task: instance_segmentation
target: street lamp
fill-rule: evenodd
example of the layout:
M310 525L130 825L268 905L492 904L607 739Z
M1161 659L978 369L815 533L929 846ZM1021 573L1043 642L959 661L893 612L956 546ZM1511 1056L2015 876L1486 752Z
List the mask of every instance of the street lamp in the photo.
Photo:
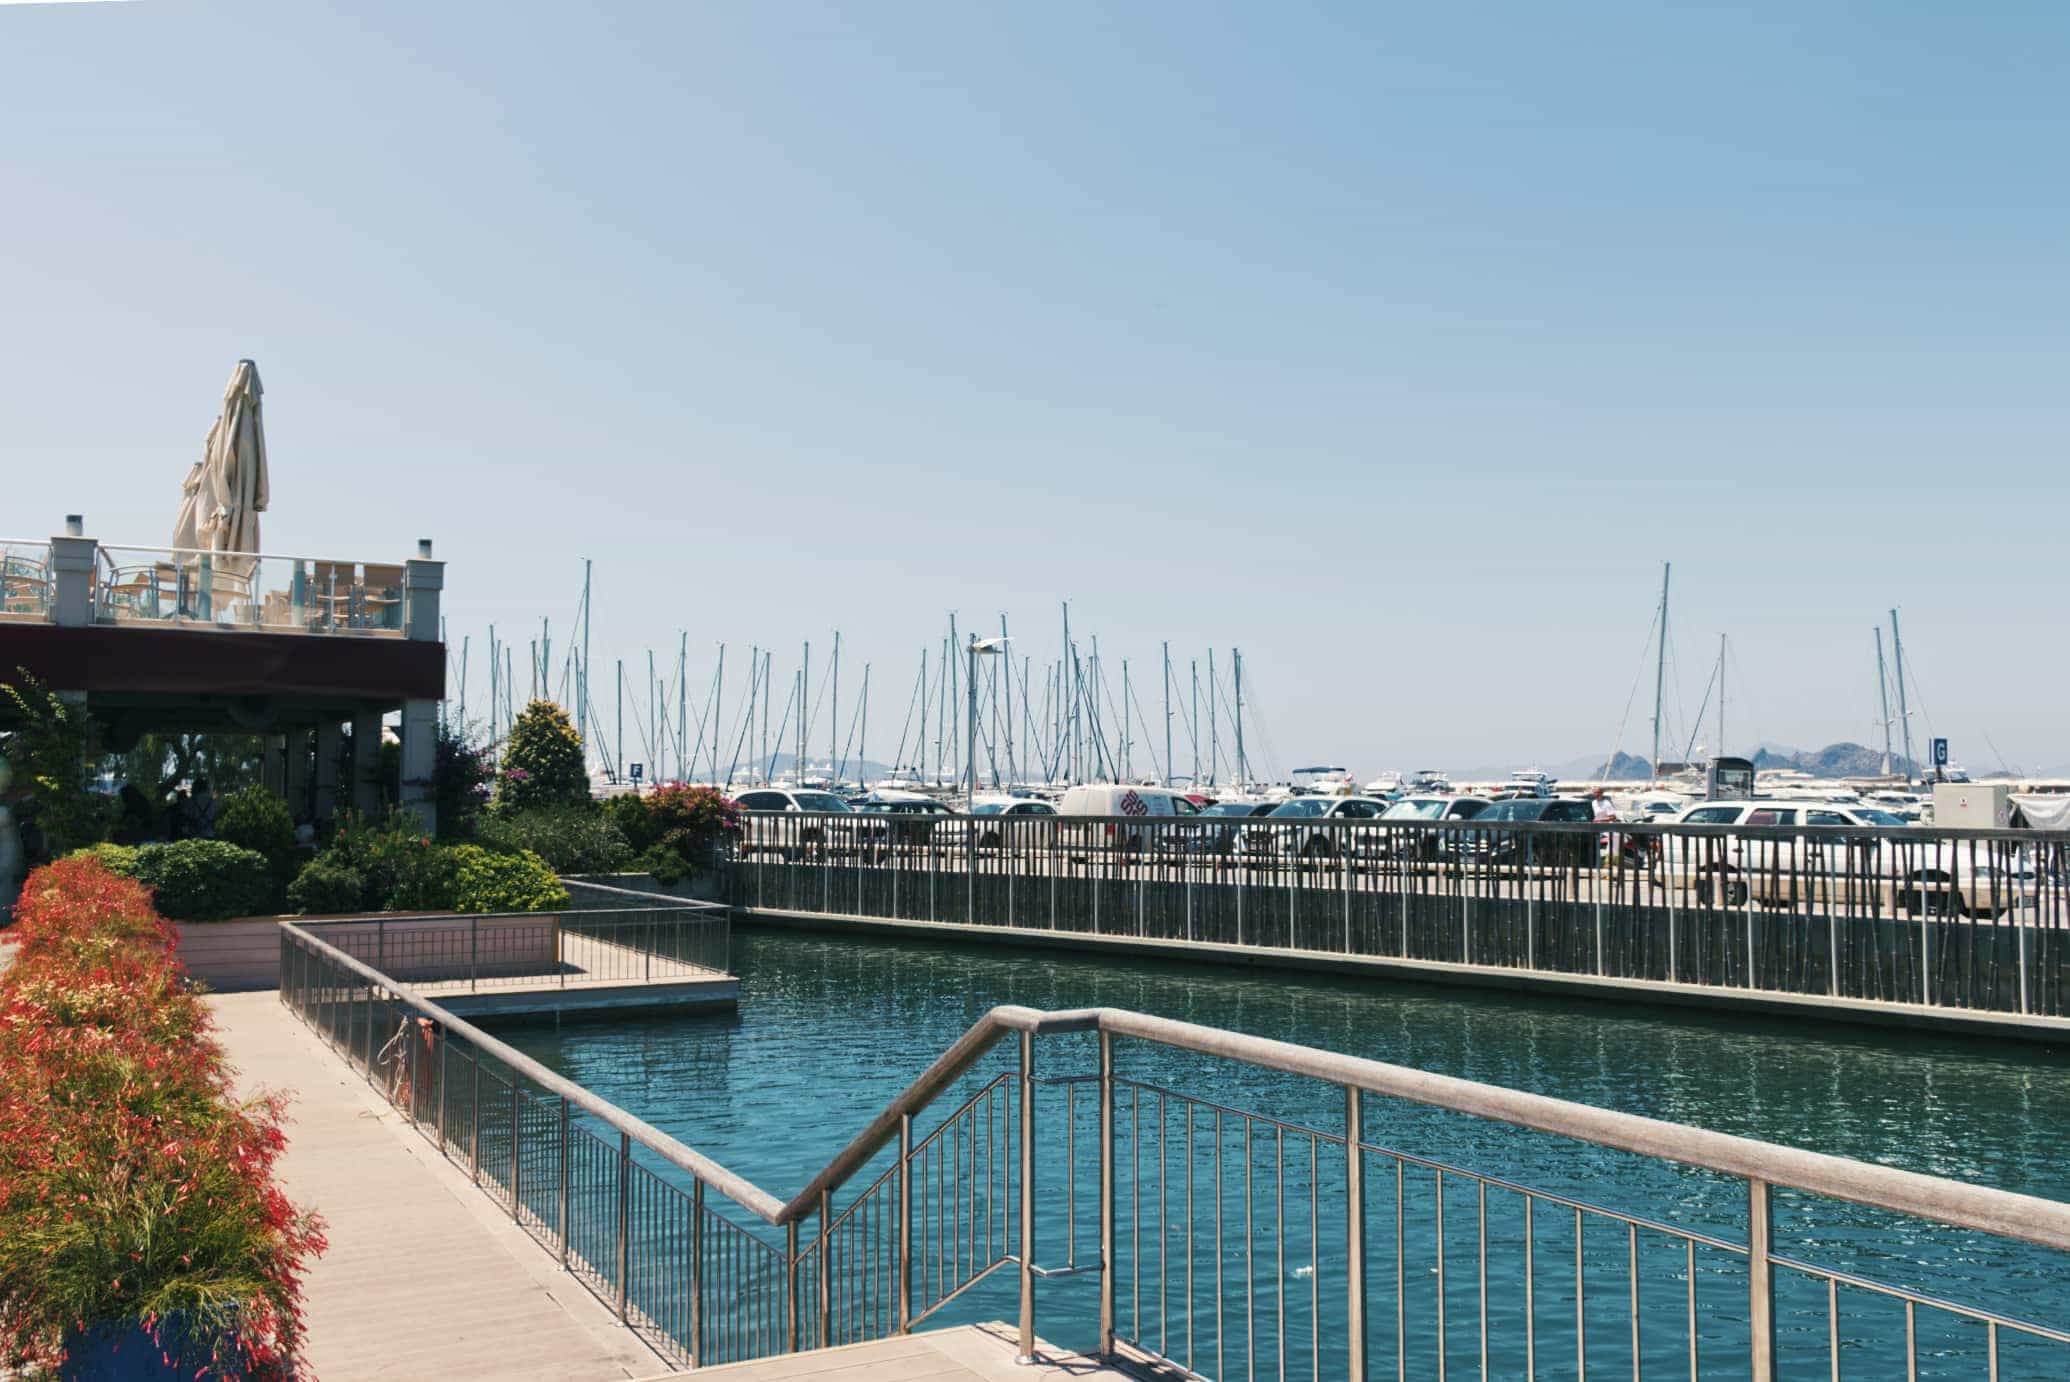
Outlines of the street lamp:
M968 664L968 731L966 739L967 762L966 779L966 814L973 812L977 771L976 758L977 714L976 662L979 655L998 655L1004 653L1010 640L1007 636L980 638L972 635L967 646Z

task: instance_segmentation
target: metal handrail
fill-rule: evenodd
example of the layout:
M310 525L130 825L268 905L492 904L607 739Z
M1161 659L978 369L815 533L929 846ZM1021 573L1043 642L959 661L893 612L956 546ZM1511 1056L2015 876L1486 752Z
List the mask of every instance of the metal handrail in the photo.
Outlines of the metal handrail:
M834 1190L895 1136L901 1117L917 1113L1006 1035L1098 1031L1245 1063L1602 1146L2059 1249L2070 1250L2070 1204L1837 1157L1269 1039L1115 1008L1043 1011L1004 1004L987 1012L898 1097L783 1209L793 1219L817 1203L821 1190Z
M325 557L303 556L275 553L233 551L213 548L207 549L104 542L96 539L96 546L100 551L167 553L178 555L225 557L256 560L316 562L346 565L406 566L410 558L395 560L356 558L349 560L335 556ZM30 539L36 541L48 543L51 539Z
M281 930L335 964L394 995L398 1001L461 1037L517 1074L587 1112L617 1132L632 1137L671 1164L714 1187L757 1216L774 1225L784 1207L781 1202L741 1176L626 1111L560 1075L427 998L307 931L297 922L281 922Z
M1063 831L1111 824L1147 834L1207 830L1239 832L1257 827L1346 833L1403 831L1467 835L1505 833L1593 835L1608 833L1701 838L1746 838L1782 840L1797 838L1885 839L1922 844L1936 839L2003 840L2025 844L2070 843L2064 831L2027 827L1967 827L1932 825L1760 825L1607 820L1603 821L1528 821L1464 819L1318 819L1265 817L1061 815L1013 820L1007 828L1040 826ZM859 810L844 812L741 811L742 816L759 820L827 822L857 821L961 825L975 819L995 825L1000 818L974 818L959 814L928 816ZM1779 798L1777 806L1819 806ZM950 847L961 848L963 841L959 836Z
M511 1212L522 1215L519 1087L528 1082L562 1102L562 1243L567 1244L566 1109L578 1107L618 1134L617 1309L625 1319L627 1282L626 1171L634 1142L694 1179L698 1207L708 1186L766 1224L787 1229L780 1260L786 1298L781 1317L788 1352L801 1348L801 1273L810 1271L819 1297L813 1338L828 1343L833 1235L853 1231L863 1199L835 1215L832 1195L896 1138L899 1162L868 1189L865 1200L898 1189L898 1329L903 1331L1002 1266L1019 1268L1021 1351L1033 1354L1036 1280L1059 1273L1036 1263L1034 1087L1059 1081L1035 1074L1034 1039L1043 1035L1096 1032L1099 1040L1101 1348L1111 1353L1120 1337L1116 1322L1115 1089L1130 1082L1115 1073L1115 1038L1131 1039L1338 1086L1346 1108L1342 1133L1294 1128L1315 1148L1327 1141L1346 1159L1345 1282L1351 1313L1347 1336L1354 1376L1362 1375L1365 1353L1363 1156L1374 1153L1438 1171L1440 1200L1446 1171L1493 1186L1575 1210L1578 1257L1581 1214L1594 1213L1681 1239L1691 1259L1699 1243L1743 1256L1748 1264L1749 1356L1756 1382L1772 1382L1775 1361L1774 1272L1802 1270L1837 1286L1859 1284L1888 1296L2060 1343L2065 1331L1801 1262L1776 1251L1770 1209L1772 1190L1781 1187L2051 1249L2070 1252L2070 1204L1910 1172L1118 1008L1047 1011L1007 1004L987 1011L902 1091L790 1201L782 1202L749 1180L533 1060L293 922L282 926L283 937L463 1040L511 1071ZM1745 1246L1391 1150L1364 1138L1361 1100L1371 1093L1737 1178L1748 1190ZM910 1230L914 1156L941 1132L914 1143L914 1121L1008 1034L1018 1037L1019 1068L991 1081L1017 1099L1019 1132L1008 1134L1008 1159L1018 1153L1019 1245L981 1263L973 1255L964 1278L918 1312L912 1307ZM1637 1238L1631 1237L1634 1353L1637 1349ZM985 1242L992 1241L988 1159ZM806 1242L799 1226L810 1218L819 1223ZM479 1110L470 1117L470 1139L480 1135Z
M1116 1008L1045 1011L1013 1005L996 1006L978 1019L788 1202L558 1074L289 921L282 928L461 1035L520 1074L655 1150L673 1164L714 1186L773 1226L809 1218L823 1194L839 1187L898 1135L902 1119L918 1114L1007 1035L1099 1031L1244 1063L1747 1179L2070 1251L2070 1204L1789 1147L1289 1043Z

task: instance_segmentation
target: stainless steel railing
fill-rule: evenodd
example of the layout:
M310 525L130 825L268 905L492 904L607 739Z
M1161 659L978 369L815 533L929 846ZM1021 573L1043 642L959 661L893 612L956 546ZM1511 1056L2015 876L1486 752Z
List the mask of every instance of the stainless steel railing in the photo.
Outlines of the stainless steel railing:
M654 898L629 893L617 900L646 905L575 906L555 912L387 917L299 923L303 929L391 978L423 987L474 992L499 989L685 979L726 973L730 946L730 911L722 906L690 903L655 905Z
M2070 838L2059 833L1850 827L1757 828L1520 823L997 817L947 836L928 817L749 813L732 873L732 901L755 910L861 916L1351 955L2050 1016L2070 1016Z
M1998 1364L2007 1346L2046 1350L2043 1377L2070 1369L2070 1319L2031 1318L1911 1287L1857 1261L1849 1271L1782 1252L1771 1226L1774 1194L1839 1201L1966 1231L1948 1270L1958 1276L1989 1245L2070 1254L2070 1206L1124 1010L994 1008L937 1058L797 1195L785 1201L542 1066L299 926L283 925L283 999L665 1356L693 1367L905 1332L1009 1266L1016 1278L1021 1349L1033 1350L1046 1280L1096 1275L1098 1347L1168 1360L1203 1375L1445 1376L1448 1365L1488 1375L1584 1375L1589 1366L1689 1374L1726 1364L1772 1380L1783 1341L1796 1355L1822 1340L1835 1375L1845 1355L1868 1375L1915 1375L1922 1353ZM1397 1100L1743 1183L1739 1232L1617 1210L1543 1184L1372 1140L1367 1104ZM1326 1126L1213 1101L1152 1075L1157 1051L1228 1062L1333 1092L1342 1119ZM2070 1260L2025 1276L2062 1317ZM1796 1309L1777 1323L1794 1282L1824 1293L1823 1318ZM988 1076L979 1065L1011 1039L1013 1062ZM1877 1317L1862 1300L1902 1309Z

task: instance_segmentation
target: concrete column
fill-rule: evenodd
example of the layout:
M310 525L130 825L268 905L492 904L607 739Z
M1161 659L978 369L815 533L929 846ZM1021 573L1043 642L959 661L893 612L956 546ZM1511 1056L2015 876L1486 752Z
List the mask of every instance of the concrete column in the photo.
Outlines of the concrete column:
M435 833L437 821L433 786L439 701L427 699L409 699L404 702L401 727L400 801L404 808L415 814L428 833Z
M357 714L353 717L352 770L351 806L354 812L363 817L371 817L379 811L378 767L382 717L377 714Z
M54 536L51 540L51 558L54 584L52 622L64 627L87 627L94 623L93 584L96 566L97 540L79 535L76 531L64 536Z
M262 783L268 791L278 796L286 797L286 769L287 751L285 737L279 734L267 734L263 740Z
M336 721L324 721L317 726L315 738L314 787L313 817L320 823L327 823L334 818L339 802L339 771L343 745L342 724Z
M298 822L312 813L311 788L311 733L307 726L294 726L286 734L286 787L285 796L292 815Z
M444 563L431 559L432 543L428 540L419 540L419 557L406 563L404 581L404 636L411 641L441 641L440 610Z

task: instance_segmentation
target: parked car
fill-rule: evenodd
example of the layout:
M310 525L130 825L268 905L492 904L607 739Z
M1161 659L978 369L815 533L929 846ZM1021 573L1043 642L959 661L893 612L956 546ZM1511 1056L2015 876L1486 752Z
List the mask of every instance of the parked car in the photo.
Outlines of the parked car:
M940 824L954 815L953 808L939 798L921 792L892 788L878 788L854 802L855 810L874 816L890 817L883 825L888 841L901 846L920 846L938 838Z
M865 844L880 841L883 827L857 820L853 807L832 792L797 788L758 788L740 794L734 799L742 812L741 850L745 854L775 852L790 860L818 851L830 854L861 852ZM850 818L843 820L816 819L801 824L780 819L787 812Z
M1828 904L1871 910L1890 909L1911 914L1996 916L2032 894L2037 880L2035 851L2001 842L1972 842L1929 834L1891 835L1910 825L1899 814L1871 804L1755 799L1699 803L1679 814L1676 824L1737 827L1733 834L1665 835L1660 858L1667 879L1689 884L1699 904L1789 906Z
M996 850L1006 843L1024 844L1051 839L1054 832L1037 835L1034 827L1020 827L1006 823L1038 818L1054 821L1060 813L1050 803L1037 799L996 794L976 796L968 814L950 814L935 824L933 837L939 844L960 845L971 839L979 849Z
M1569 867L1593 866L1598 856L1599 838L1595 833L1574 831L1540 832L1520 828L1495 831L1471 831L1461 843L1461 856L1490 863ZM1475 827L1500 824L1520 827L1536 824L1585 824L1594 822L1593 803L1586 798L1527 796L1496 799L1473 818Z
M1379 818L1388 822L1428 822L1472 820L1481 815L1491 803L1487 799L1473 796L1419 795L1393 800ZM1458 832L1434 829L1425 831L1386 831L1381 848L1399 857L1432 860L1450 856L1460 837Z
M1244 831L1244 852L1316 859L1378 851L1382 833L1337 828L1324 822L1376 821L1390 804L1374 798L1337 796L1300 796L1279 802L1263 815L1251 819Z

